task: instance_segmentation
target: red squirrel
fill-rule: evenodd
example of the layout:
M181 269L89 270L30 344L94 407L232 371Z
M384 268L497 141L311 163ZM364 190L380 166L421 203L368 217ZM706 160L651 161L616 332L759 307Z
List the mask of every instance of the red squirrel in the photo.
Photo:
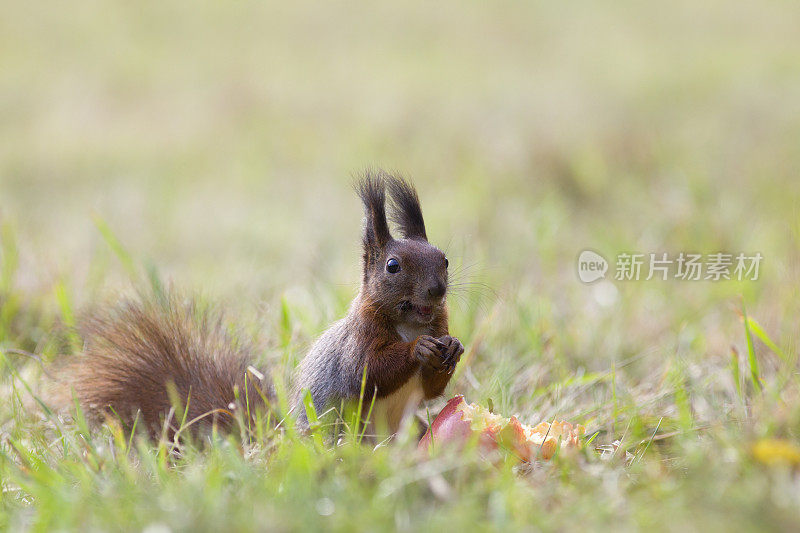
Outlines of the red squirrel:
M417 407L423 398L428 399L441 395L450 379L464 349L458 339L449 335L446 296L448 281L448 261L443 252L429 243L417 193L407 181L380 172L363 177L357 188L365 209L361 287L346 317L336 322L317 340L301 363L295 384L295 406L301 426L307 423L301 400L301 392L308 388L317 411L343 400L358 398L366 365L365 405L375 396L377 424L396 432L403 416ZM403 238L392 238L386 214L386 192L388 188L391 215Z
M302 395L308 389L317 412L360 397L365 376L364 405L370 405L374 396L373 425L396 432L404 415L414 412L422 400L442 395L464 350L458 339L449 335L446 296L448 284L448 261L443 252L429 243L417 193L408 181L379 171L368 173L355 184L365 210L361 288L346 317L336 322L319 337L299 366L293 386L292 407L300 429L309 428ZM68 366L65 382L90 420L101 422L111 414L131 429L138 419L154 435L167 426L174 430L184 421L230 427L237 414L269 409L274 399L272 386L262 373L251 366L256 350L232 334L219 314L169 294L163 298L124 301L111 308L90 316L84 324L85 353ZM399 240L392 236L386 214L387 199L390 217L400 232ZM176 400L187 412L177 414L173 408Z

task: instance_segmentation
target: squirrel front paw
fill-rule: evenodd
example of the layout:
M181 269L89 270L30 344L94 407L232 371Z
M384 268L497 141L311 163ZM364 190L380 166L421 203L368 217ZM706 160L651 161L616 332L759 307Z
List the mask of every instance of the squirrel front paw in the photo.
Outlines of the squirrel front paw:
M443 372L445 368L442 353L444 346L438 339L428 335L423 335L417 338L414 349L414 356L422 365L438 372Z
M449 336L443 336L438 339L427 335L423 335L418 338L415 345L415 356L418 361L425 366L439 373L449 373L453 371L460 358L464 350L463 345L456 338Z
M448 373L453 371L460 360L460 358L464 351L464 348L462 344L457 338L447 335L439 338L438 340L444 347L442 354L444 364Z

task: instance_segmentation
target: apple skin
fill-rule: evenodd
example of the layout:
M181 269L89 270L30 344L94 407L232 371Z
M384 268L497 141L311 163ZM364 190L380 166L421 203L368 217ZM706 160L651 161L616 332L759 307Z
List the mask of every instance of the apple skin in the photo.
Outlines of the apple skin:
M474 432L469 421L465 420L463 411L459 407L465 403L463 395L457 395L448 401L445 406L433 421L426 432L421 439L418 446L422 450L429 450L434 443L434 434L436 443L458 442L461 443L465 442L472 436Z

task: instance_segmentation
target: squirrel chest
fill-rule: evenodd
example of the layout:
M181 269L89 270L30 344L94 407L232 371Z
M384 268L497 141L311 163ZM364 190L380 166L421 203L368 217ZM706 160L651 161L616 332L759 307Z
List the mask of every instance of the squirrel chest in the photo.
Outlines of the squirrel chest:
M391 394L375 401L373 421L385 421L386 427L384 431L388 429L389 434L393 434L398 431L405 416L412 415L420 403L424 396L420 375L417 371L407 382ZM413 327L403 324L397 326L396 331L404 342L412 342L420 335L430 334L427 326ZM374 428L378 433L382 433L380 426L381 422L378 422L378 427Z

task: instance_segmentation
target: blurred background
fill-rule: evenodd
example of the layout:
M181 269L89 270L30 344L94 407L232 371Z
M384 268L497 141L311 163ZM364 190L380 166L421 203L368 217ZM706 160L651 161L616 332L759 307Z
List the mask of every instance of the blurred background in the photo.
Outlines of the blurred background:
M298 351L345 309L358 287L361 209L351 189L351 178L370 166L399 172L418 184L431 240L446 250L464 286L452 295L454 334L477 345L471 371L455 387L496 397L508 409L545 409L540 400L526 407L526 393L554 378L636 357L630 375L649 376L665 357L678 354L700 370L690 375L702 381L704 364L728 361L730 345L743 342L737 311L743 301L776 338L797 346L800 128L800 38L797 7L791 2L570 2L406 2L389 6L306 2L85 2L65 4L5 3L0 21L0 222L19 259L12 282L21 295L17 305L56 317L54 292L65 289L79 308L130 287L129 277L97 227L108 227L136 262L151 265L166 280L264 320L270 326L283 298L302 325L295 332ZM575 261L589 247L611 259L621 252L761 252L764 258L758 282L630 282L588 286L577 281ZM49 331L17 327L12 340L33 350L47 342Z

